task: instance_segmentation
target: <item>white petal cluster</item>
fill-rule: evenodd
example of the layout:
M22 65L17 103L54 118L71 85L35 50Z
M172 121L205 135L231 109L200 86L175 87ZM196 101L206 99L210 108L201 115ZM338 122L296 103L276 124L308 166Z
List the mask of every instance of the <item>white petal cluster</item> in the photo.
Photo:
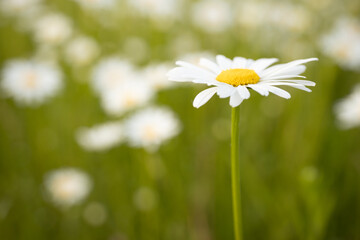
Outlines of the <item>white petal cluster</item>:
M74 66L83 66L87 65L92 61L99 55L100 51L99 47L95 40L91 38L82 36L71 40L67 45L65 51L65 58L68 63Z
M73 0L76 2L81 5L81 7L85 8L86 9L92 9L96 10L101 9L110 9L115 6L116 2L116 0Z
M360 71L360 21L353 19L343 18L338 20L332 30L321 38L321 46L324 53L330 57L342 67L351 70L356 71Z
M201 67L182 61L175 62L178 66L169 72L168 76L170 80L181 82L191 82L215 86L203 91L197 95L193 103L194 107L198 108L210 100L216 92L220 98L225 98L230 97L230 105L233 107L240 105L244 99L248 99L250 96L249 88L266 97L271 93L287 99L291 97L287 91L281 89L276 86L287 86L310 92L312 91L305 86L315 86L315 83L310 81L296 79L306 77L299 75L304 72L306 68L303 64L313 61L317 61L317 58L313 58L297 60L284 64L271 65L279 60L275 58L266 58L255 60L237 57L232 60L221 55L218 55L215 62L209 60L204 58L200 60ZM235 86L226 83L220 82L216 80L217 76L222 72L231 69L249 69L254 71L260 77L260 81L255 84L251 84Z
M147 81L140 79L134 78L124 82L120 86L109 91L103 95L101 100L102 106L106 113L113 116L120 116L126 112L131 110L137 108L141 107L147 104L151 100L154 95L154 91Z
M167 20L177 17L179 9L179 0L128 0L128 3L133 7L140 13L145 16L156 19L157 18L167 18Z
M92 85L95 92L101 95L105 94L109 91L122 85L126 81L132 79L135 73L132 65L127 61L120 58L115 57L111 57L102 60L98 63L93 72L92 77Z
M54 66L30 60L14 60L5 64L4 70L3 70L1 86L8 96L14 98L17 103L27 105L37 105L43 103L49 98L57 94L62 86L62 73Z
M344 129L347 129L355 127L360 126L360 85L357 85L354 89L354 90L350 95L345 98L341 100L336 104L334 109L337 117L339 126Z
M69 207L79 203L85 199L89 193L92 187L92 183L90 178L87 174L82 171L78 169L72 168L62 168L48 173L45 177L45 181L44 183L48 196L53 203L61 207Z
M155 92L149 81L146 81L139 71L135 70L133 66L129 62L116 58L111 58L101 61L95 69L93 73L93 79L92 83L95 90L99 95L101 99L101 104L106 113L113 116L119 116L129 111L147 104L154 96Z
M139 111L134 114L128 118L125 122L125 134L128 141L131 146L137 147L141 147L145 148L150 151L156 150L162 143L174 137L179 133L180 129L180 123L178 119L170 109L162 107L149 107Z
M36 20L33 27L34 35L35 40L40 44L45 44L49 45L54 46L64 43L71 35L73 31L72 27L73 27L71 22L65 15L58 13L49 13Z
M89 128L84 127L79 129L76 134L76 139L79 145L83 148L88 151L104 151L119 145L124 139L124 130L122 124L118 122L111 122L102 124Z
M201 0L201 1L194 3L192 9L192 19L194 24L203 30L209 33L219 33L225 31L230 27L233 21L233 14L231 10L231 7L229 3L225 1L215 0Z

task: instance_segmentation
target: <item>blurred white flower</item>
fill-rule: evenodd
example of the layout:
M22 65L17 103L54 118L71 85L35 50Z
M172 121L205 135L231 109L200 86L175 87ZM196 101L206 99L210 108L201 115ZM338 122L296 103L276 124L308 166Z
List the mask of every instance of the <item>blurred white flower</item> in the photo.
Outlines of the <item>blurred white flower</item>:
M225 1L215 0L202 0L193 4L192 11L192 17L193 23L199 27L203 30L209 33L217 33L225 31L232 25L233 15L231 7L229 3Z
M277 29L284 29L294 31L301 32L307 29L311 22L311 16L308 10L300 5L296 5L291 3L275 2L268 3L268 2L245 1L241 1L238 6L237 19L241 25L251 28L265 27L272 26ZM255 18L252 16L258 16Z
M360 126L360 84L358 84L350 95L345 98L341 100L336 104L334 109L337 117L339 126L344 129L352 128L355 127Z
M167 73L171 68L170 64L164 63L160 63L162 64L152 64L146 67L143 71L144 79L149 83L151 87L157 91L159 90L166 89L175 85L167 79Z
M145 16L152 18L166 18L168 22L170 18L176 18L179 12L179 0L128 0L128 3L134 7L140 13Z
M279 3L274 6L272 6L271 11L267 10L268 16L266 20L271 22L275 27L280 26L290 30L300 32L304 31L308 29L311 23L311 15L307 9L298 5L290 3Z
M7 63L6 64L3 71L1 85L4 90L10 97L14 98L17 103L27 105L37 105L42 103L59 92L62 86L62 74L55 66L29 60L14 60Z
M143 147L150 151L154 151L164 142L176 136L180 131L180 123L178 119L170 109L161 107L151 107L141 110L128 118L125 122L125 134L128 140L130 145L134 147Z
M63 207L68 207L79 203L85 199L89 193L92 187L92 183L88 175L82 171L78 169L72 168L64 168L55 170L48 173L45 177L45 182L44 184L51 201L52 201L57 205Z
M124 137L124 132L122 124L118 122L111 122L102 124L89 128L84 127L79 129L76 134L76 139L79 145L88 151L104 151L119 145L123 141Z
M353 19L343 18L338 20L332 30L327 34L323 36L320 42L323 52L330 57L339 64L343 68L352 70L356 71L360 71L360 21Z
M143 211L147 211L151 210L157 205L158 199L156 194L151 188L145 187L140 187L135 193L133 198L134 204L138 210Z
M103 224L106 221L107 217L107 212L105 207L103 204L96 202L91 202L93 203L89 203L84 210L83 215L84 218L87 223L93 226L99 226Z
M94 89L97 93L101 95L105 94L109 91L119 87L125 80L133 79L134 74L133 66L129 62L115 57L103 59L94 69L92 76L92 85Z
M65 51L65 57L68 63L74 65L75 67L78 66L83 66L88 64L92 61L98 56L100 51L99 47L96 42L96 41L91 38L82 36L84 37L78 37L74 39L71 40L67 45Z
M1 0L0 3L0 8L1 12L5 15L11 16L14 15L18 16L28 11L32 8L38 5L41 1L42 0Z
M58 45L64 43L71 35L73 30L71 21L64 15L59 13L49 13L36 20L33 27L35 40L40 44Z
M117 87L109 91L102 95L101 100L103 108L107 114L115 116L120 116L126 112L145 105L151 100L155 93L153 89L148 82L144 81L144 79L139 79L135 78L124 82Z
M97 10L100 9L110 9L114 7L116 3L116 0L73 0L82 6L84 8Z

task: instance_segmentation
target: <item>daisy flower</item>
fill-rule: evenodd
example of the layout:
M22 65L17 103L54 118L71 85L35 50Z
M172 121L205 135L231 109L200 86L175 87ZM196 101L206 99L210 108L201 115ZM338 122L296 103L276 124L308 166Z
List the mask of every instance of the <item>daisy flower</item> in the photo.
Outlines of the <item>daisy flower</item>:
M215 93L221 98L225 98L230 97L230 106L235 107L240 105L244 99L250 98L250 93L249 88L264 96L268 96L271 93L287 99L291 97L288 92L279 88L278 86L287 86L310 92L312 91L305 86L315 86L315 82L297 79L306 77L299 75L304 72L306 68L303 64L313 61L317 61L317 58L313 58L297 60L284 64L271 65L279 60L275 58L264 58L255 60L237 57L232 60L221 55L218 55L215 62L203 58L199 61L201 67L182 61L175 62L178 66L167 73L170 80L181 82L191 82L205 84L212 87L205 90L199 93L194 100L193 106L198 108L208 102Z
M337 117L339 126L344 129L354 128L352 127L360 126L360 84L358 84L350 95L345 98L341 100L336 104L334 109Z
M96 41L91 38L83 36L72 39L67 45L65 51L65 58L68 63L75 66L84 66L88 64L99 55L100 51L99 47Z
M359 72L360 70L360 21L356 19L346 18L340 18L336 23L332 30L323 36L320 41L320 45L324 53L331 58L338 64L343 68Z
M45 176L45 188L51 201L57 205L63 207L68 207L79 203L86 198L92 188L92 184L90 178L87 174L80 170L73 168L64 168L52 171Z
M68 17L62 14L58 13L49 13L37 19L33 28L35 40L40 44L47 44L53 46L59 45L63 43L72 35L73 29L72 23Z
M110 57L100 61L94 69L92 75L92 81L91 83L94 90L100 95L105 94L113 89L118 87L125 81L133 78L134 74L134 68L132 64L127 61L120 58L114 57Z
M154 90L148 83L141 79L134 78L123 83L118 87L110 90L101 96L101 103L103 108L107 114L114 116L120 116L126 112L145 105L152 99L155 94Z
M180 131L180 124L178 119L171 110L167 108L155 107L149 107L138 112L128 118L125 122L125 134L127 139L131 146L138 147L143 147L150 151L155 150L164 142L176 136Z
M37 105L42 103L59 92L62 86L62 74L57 68L52 65L46 64L31 60L13 60L6 64L3 72L1 86L7 94L9 96L15 99L16 103L27 105Z
M87 128L83 127L78 130L76 134L76 139L79 145L83 148L88 151L104 151L116 146L120 144L124 140L123 128L122 124L118 122L110 122L108 123L102 124L94 126L95 127Z
M192 6L192 20L194 24L203 30L209 33L217 33L222 32L228 29L232 25L233 15L231 6L228 2L224 1L212 0L203 0L196 3Z

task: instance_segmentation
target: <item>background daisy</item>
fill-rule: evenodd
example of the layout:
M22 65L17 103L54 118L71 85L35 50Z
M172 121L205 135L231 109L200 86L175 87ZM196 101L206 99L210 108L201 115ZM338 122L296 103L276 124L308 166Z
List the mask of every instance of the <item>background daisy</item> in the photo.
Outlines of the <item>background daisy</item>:
M86 198L90 191L92 186L91 180L87 174L78 169L72 168L63 168L48 173L45 177L44 184L51 201L52 201L57 205L61 207L69 207L73 205L78 204Z
M49 98L57 94L62 86L62 75L55 66L42 63L30 60L13 60L8 62L3 70L1 86L10 97L14 98L17 103L27 105L38 105L44 102Z
M157 149L164 142L174 137L179 133L180 129L180 125L179 121L175 115L172 111L166 108L158 108L154 107L152 108L147 108L140 111L128 118L125 122L125 135L129 142L129 144L135 147L142 147L148 150L152 151Z

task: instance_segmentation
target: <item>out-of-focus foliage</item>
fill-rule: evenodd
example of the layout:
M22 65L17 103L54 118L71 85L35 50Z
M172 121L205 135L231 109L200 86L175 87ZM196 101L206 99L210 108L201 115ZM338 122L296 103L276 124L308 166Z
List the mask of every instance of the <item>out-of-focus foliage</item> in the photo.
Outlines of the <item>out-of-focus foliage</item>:
M317 83L311 94L290 90L293 98L286 100L273 96L265 98L252 92L252 98L241 104L241 154L244 232L245 239L353 240L360 239L360 131L359 96L354 88L360 81L360 2L355 0L287 1L144 0L0 0L0 72L0 239L33 239L184 240L233 239L229 159L230 109L227 100L215 98L200 109L193 108L191 102L203 86L180 86L166 81L166 73L178 58L196 63L199 58L223 54L229 57L241 56L250 58L277 57L282 62L311 57L319 57L320 62L308 66L307 77ZM347 98L346 104L336 104L341 98Z

